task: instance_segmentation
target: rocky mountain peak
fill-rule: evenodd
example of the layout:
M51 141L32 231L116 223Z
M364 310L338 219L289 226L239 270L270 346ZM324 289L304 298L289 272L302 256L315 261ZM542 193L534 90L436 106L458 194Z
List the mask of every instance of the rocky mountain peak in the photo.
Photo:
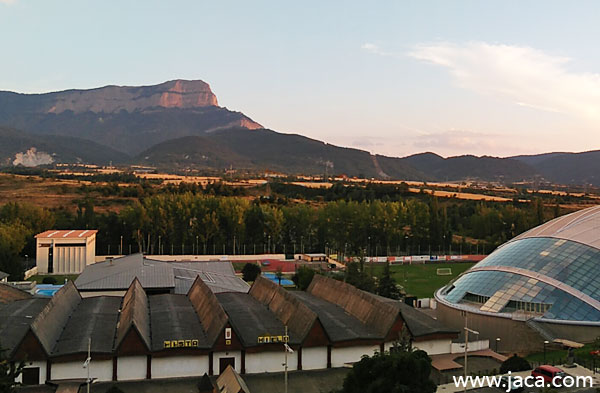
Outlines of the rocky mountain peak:
M133 87L127 86L109 86L88 90L74 90L45 94L44 101L48 104L43 108L45 113L59 113L67 111L78 113L89 111L99 113L110 113L125 110L129 112L155 107L176 108L189 108L213 106L218 106L218 102L209 85L201 80L173 80L158 85Z

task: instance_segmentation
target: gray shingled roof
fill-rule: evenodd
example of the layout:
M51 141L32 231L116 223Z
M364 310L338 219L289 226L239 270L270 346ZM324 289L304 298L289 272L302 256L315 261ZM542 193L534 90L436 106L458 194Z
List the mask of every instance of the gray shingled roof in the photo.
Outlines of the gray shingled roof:
M1 347L7 350L9 355L13 352L15 348L24 337L33 321L36 317L48 303L50 299L46 298L31 298L22 300L16 300L7 304L0 304L0 343Z
M118 290L124 290L128 288L134 278L138 278L143 288L148 289L162 288L172 290L177 294L186 294L189 290L198 274L214 293L225 292L248 292L249 286L240 278L236 276L232 264L227 262L182 261L174 262L158 261L146 258L141 254L133 254L128 256L98 263L88 266L75 281L78 288L83 291Z
M9 274L4 272L0 271L0 280L1 280L9 276Z
M51 354L60 337L64 327L72 314L81 301L81 297L72 281L69 281L58 291L54 295L34 320L31 325L31 328L39 340L47 354Z
M213 291L205 284L203 280L198 277L194 282L187 296L199 319L206 333L207 337L209 343L214 344L225 327L228 322L228 317L222 306Z
M164 349L164 341L169 340L192 340L197 339L199 342L198 348L210 348L213 343L208 341L206 334L194 309L188 297L184 295L170 294L162 294L149 296L150 316L150 322L152 330L152 350L156 351Z
M296 335L302 340L304 340L314 325L318 315L314 312L288 291L270 280L259 276L254 283L250 291L250 295L268 308L282 323L287 324L289 331Z
M347 313L339 306L317 297L306 292L296 291L292 291L293 295L297 297L313 311L317 314L319 319L329 338L334 342L363 339L383 339L376 330L364 324L356 318Z
M248 294L238 293L220 293L215 295L229 317L229 321L241 339L244 346L249 347L258 346L258 336L267 334L272 335L282 335L286 332L283 324L268 308ZM290 332L290 343L295 344L299 344L299 338Z
M52 355L62 355L80 353L85 353L88 349L88 339L91 338L91 350L95 353L111 353L113 348L113 343L122 299L119 297L113 297L104 296L100 297L92 297L83 299L70 317L53 351Z
M6 283L0 282L0 303L9 303L13 301L31 298L33 296L28 292L24 291L11 285Z

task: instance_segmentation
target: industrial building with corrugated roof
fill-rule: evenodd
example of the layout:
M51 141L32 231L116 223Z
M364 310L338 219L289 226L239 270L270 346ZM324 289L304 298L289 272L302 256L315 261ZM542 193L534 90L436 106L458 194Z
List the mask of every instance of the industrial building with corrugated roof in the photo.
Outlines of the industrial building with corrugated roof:
M248 284L236 275L232 264L228 261L160 261L149 258L140 253L118 258L110 259L87 266L83 272L78 276L75 282L78 289L84 297L103 295L124 295L133 280L137 278L144 289L148 294L168 293L187 294L197 276L200 277L214 293L225 292L248 292L250 288Z
M248 292L215 292L198 276L186 294L166 293L149 295L136 277L123 296L104 296L82 297L75 283L68 283L50 299L29 297L15 300L0 306L0 336L11 360L27 362L22 382L31 384L87 377L87 370L83 368L89 345L91 350L91 377L101 381L119 381L221 374L229 365L241 374L282 371L286 342L294 352L288 354L288 370L311 370L342 367L376 351L389 350L405 328L412 337L415 347L426 348L432 354L449 352L452 340L459 334L426 315L400 302L382 298L359 290L345 283L317 275L306 292L287 291L269 280L259 277Z

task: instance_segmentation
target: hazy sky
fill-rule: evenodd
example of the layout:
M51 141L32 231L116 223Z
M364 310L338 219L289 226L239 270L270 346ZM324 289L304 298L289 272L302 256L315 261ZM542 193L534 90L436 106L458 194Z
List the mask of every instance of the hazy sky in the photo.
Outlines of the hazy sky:
M90 88L109 84L128 85L154 84L178 78L208 81L222 106L243 112L266 127L285 133L297 133L343 146L351 146L395 157L430 150L446 156L469 153L505 156L513 154L600 149L600 53L598 49L600 1L356 1L177 1L0 0L0 90L43 92L73 88Z

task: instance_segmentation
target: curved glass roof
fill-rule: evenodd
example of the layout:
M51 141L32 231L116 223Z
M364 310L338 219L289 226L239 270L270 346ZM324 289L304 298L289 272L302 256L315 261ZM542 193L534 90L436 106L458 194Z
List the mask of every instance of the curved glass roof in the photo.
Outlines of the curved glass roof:
M550 319L581 321L600 321L600 253L599 249L574 241L550 237L524 237L507 243L499 248L441 292L443 298L452 303L476 302L480 304L480 310L490 312L512 312L520 310Z

